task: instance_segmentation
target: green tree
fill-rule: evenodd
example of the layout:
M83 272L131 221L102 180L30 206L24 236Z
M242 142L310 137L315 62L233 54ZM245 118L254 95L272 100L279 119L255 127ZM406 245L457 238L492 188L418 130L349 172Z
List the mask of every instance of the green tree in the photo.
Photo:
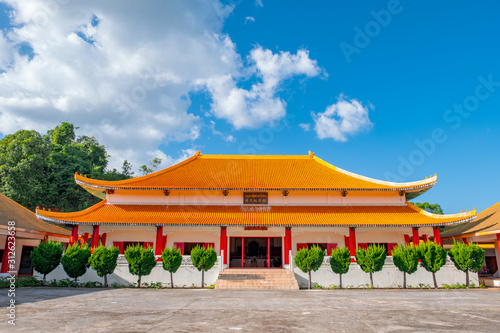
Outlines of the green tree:
M122 175L128 178L130 178L133 176L134 172L132 171L132 167L131 163L127 160L124 160L122 167Z
M138 275L138 287L140 288L141 284L141 280L142 276L146 276L150 274L152 270L156 265L156 259L151 247L144 248L141 244L137 244L132 246L128 246L124 253L124 255L128 263L129 267L129 272L134 275Z
M64 270L69 277L74 278L76 283L78 277L84 275L87 270L89 266L89 259L91 255L91 251L89 247L85 245L80 247L76 242L74 245L68 247L65 252L61 260L62 265Z
M202 246L198 245L191 250L191 259L194 267L195 267L202 272L202 278L201 287L204 288L204 272L210 270L214 265L217 260L217 255L215 251L211 246L206 249Z
M49 185L47 171L48 173L48 161L50 149L40 134L35 131L20 130L13 134L5 136L0 142L0 190L3 194L25 207L33 211L37 205L49 204L46 194L46 190Z
M294 258L294 262L297 267L303 272L308 274L308 289L311 289L311 271L317 271L321 266L323 262L324 258L324 251L318 245L314 245L309 248L304 248L298 251Z
M434 214L444 214L442 209L440 205L436 203L434 204L430 204L427 202L421 203L415 202L415 206L416 206L421 209Z
M163 268L167 271L170 272L171 282L171 288L175 287L174 286L173 281L173 274L177 271L180 266L182 262L182 258L181 251L174 246L175 247L169 248L165 248L161 256L163 264Z
M96 271L97 275L104 278L104 287L108 287L107 276L113 273L117 265L117 261L119 254L119 248L115 247L106 248L105 246L101 245L99 247L95 248L89 260L90 265L92 269Z
M441 245L437 244L437 243L429 241L425 243L421 242L417 247L418 254L421 261L421 266L425 268L427 271L432 273L433 280L434 284L434 288L438 289L437 288L437 284L435 274L446 262L447 253L446 252Z
M35 131L21 130L6 136L0 142L0 191L13 200L33 211L39 205L50 208L59 208L63 211L75 211L85 209L101 200L89 193L74 182L74 172L85 174L92 178L106 180L117 180L128 179L132 175L130 163L124 163L126 175L114 170L106 170L109 156L106 151L104 146L99 144L95 138L84 135L77 137L75 133L76 129L73 124L63 122L43 136Z
M341 248L337 248L332 250L330 261L330 265L333 272L339 274L340 282L340 287L342 290L342 275L348 273L351 261L351 256L348 248L343 247Z
M403 273L403 288L407 289L406 288L406 274L412 274L417 271L418 265L419 255L417 249L413 246L404 246L400 244L392 249L392 257L394 265Z
M34 248L30 255L34 270L38 272L43 275L43 283L46 284L46 275L53 271L60 264L63 251L63 249L60 242L54 242L53 240L49 240L45 242L40 242L37 247Z
M448 254L451 260L454 264L457 269L462 271L466 273L466 286L469 287L469 271L476 273L482 268L485 258L485 251L476 244L470 243L468 245L462 242L458 242L454 240L454 243L450 250Z
M157 169L160 165L162 163L162 159L155 157L149 162L149 166L145 165L140 166L139 171L144 175L151 173L157 170Z
M387 254L386 248L384 246L376 244L370 244L367 249L358 248L355 255L356 260L358 264L365 273L369 273L370 279L370 287L373 288L373 279L372 274L381 270L382 270Z

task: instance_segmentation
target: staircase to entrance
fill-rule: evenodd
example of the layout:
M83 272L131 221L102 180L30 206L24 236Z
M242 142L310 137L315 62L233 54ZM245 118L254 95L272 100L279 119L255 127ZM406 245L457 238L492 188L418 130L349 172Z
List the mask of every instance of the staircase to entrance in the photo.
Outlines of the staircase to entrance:
M215 284L215 289L299 289L297 281L293 272L285 269L235 269L231 268L220 272L217 280Z

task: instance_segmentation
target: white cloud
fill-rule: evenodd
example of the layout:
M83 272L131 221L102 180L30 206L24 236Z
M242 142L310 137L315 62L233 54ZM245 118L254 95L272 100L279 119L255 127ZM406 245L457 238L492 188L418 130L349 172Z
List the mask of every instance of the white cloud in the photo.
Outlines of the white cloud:
M194 82L219 76L223 73L238 77L240 69L240 59L230 38L222 33L223 22L234 7L224 6L215 0L196 3L177 1L154 2L148 5L133 1L82 1L63 4L41 0L3 0L12 8L11 21L16 27L5 31L7 39L0 32L0 74L0 104L0 132L6 134L22 128L33 129L43 132L63 121L70 121L81 128L81 133L96 136L100 142L106 145L112 157L110 167L120 167L123 160L127 159L136 165L147 163L148 152L153 151L163 142L193 140L199 136L203 119L187 111L191 104L189 94L195 87ZM34 53L33 59L17 54L18 45L30 45Z
M287 52L274 53L259 46L253 49L249 56L249 61L252 65L250 72L258 78L259 82L253 84L249 90L237 87L236 78L230 75L223 75L198 82L206 86L212 97L212 113L218 118L228 120L236 129L247 128L256 128L265 124L272 124L283 118L286 113L286 103L276 95L283 81L294 76L303 75L310 77L321 75L321 69L317 66L317 61L309 58L308 50L299 50L295 55Z
M192 141L200 136L206 116L190 112L190 92L207 88L212 101L210 115L226 120L236 129L253 128L277 122L286 115L286 103L277 95L284 81L295 76L315 77L322 73L316 61L309 58L308 50L299 50L295 55L288 52L275 53L256 46L248 57L250 67L245 67L230 37L223 33L223 23L235 7L215 0L196 2L178 0L153 2L146 6L140 2L117 0L102 1L94 0L76 2L36 0L1 0L13 9L10 15L12 26L0 33L0 133L7 134L22 129L34 129L42 133L63 121L71 122L80 128L79 134L94 136L105 146L111 156L109 168L120 168L126 158L136 167L146 163L162 143ZM33 49L33 57L20 55L18 50L27 44ZM237 87L241 80L255 82L248 90ZM235 136L221 133L221 137L228 142L235 142Z
M220 131L215 129L215 123L214 121L210 121L210 127L212 131L212 134L222 137L223 140L227 142L235 142L236 140L236 139L233 135L229 135L225 134Z
M263 7L264 5L263 6L263 1L261 0L256 0L255 2L256 6Z
M310 129L311 125L310 124L304 123L300 123L299 126L300 127L305 131L308 132L306 131L310 131L311 127Z
M247 16L245 19L244 24L247 24L247 22L253 22L251 23L255 22L255 18L250 16Z
M347 141L348 137L362 131L369 130L373 125L369 118L369 110L374 108L371 106L363 106L362 103L355 99L346 100L344 96L340 95L337 102L327 107L325 112L316 114L312 113L315 124L314 128L319 139L331 138L336 141L344 142Z

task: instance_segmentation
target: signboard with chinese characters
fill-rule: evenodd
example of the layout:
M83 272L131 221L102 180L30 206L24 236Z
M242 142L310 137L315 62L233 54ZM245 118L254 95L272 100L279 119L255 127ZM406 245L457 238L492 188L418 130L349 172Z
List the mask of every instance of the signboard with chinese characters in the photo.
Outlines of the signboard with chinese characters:
M244 192L244 204L268 204L268 193L266 192Z

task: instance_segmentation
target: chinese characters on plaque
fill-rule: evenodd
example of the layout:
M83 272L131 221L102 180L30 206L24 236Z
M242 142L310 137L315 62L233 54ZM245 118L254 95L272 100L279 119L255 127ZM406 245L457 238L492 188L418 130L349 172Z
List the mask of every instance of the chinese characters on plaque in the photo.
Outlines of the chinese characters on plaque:
M244 204L268 204L268 193L266 192L244 192Z

